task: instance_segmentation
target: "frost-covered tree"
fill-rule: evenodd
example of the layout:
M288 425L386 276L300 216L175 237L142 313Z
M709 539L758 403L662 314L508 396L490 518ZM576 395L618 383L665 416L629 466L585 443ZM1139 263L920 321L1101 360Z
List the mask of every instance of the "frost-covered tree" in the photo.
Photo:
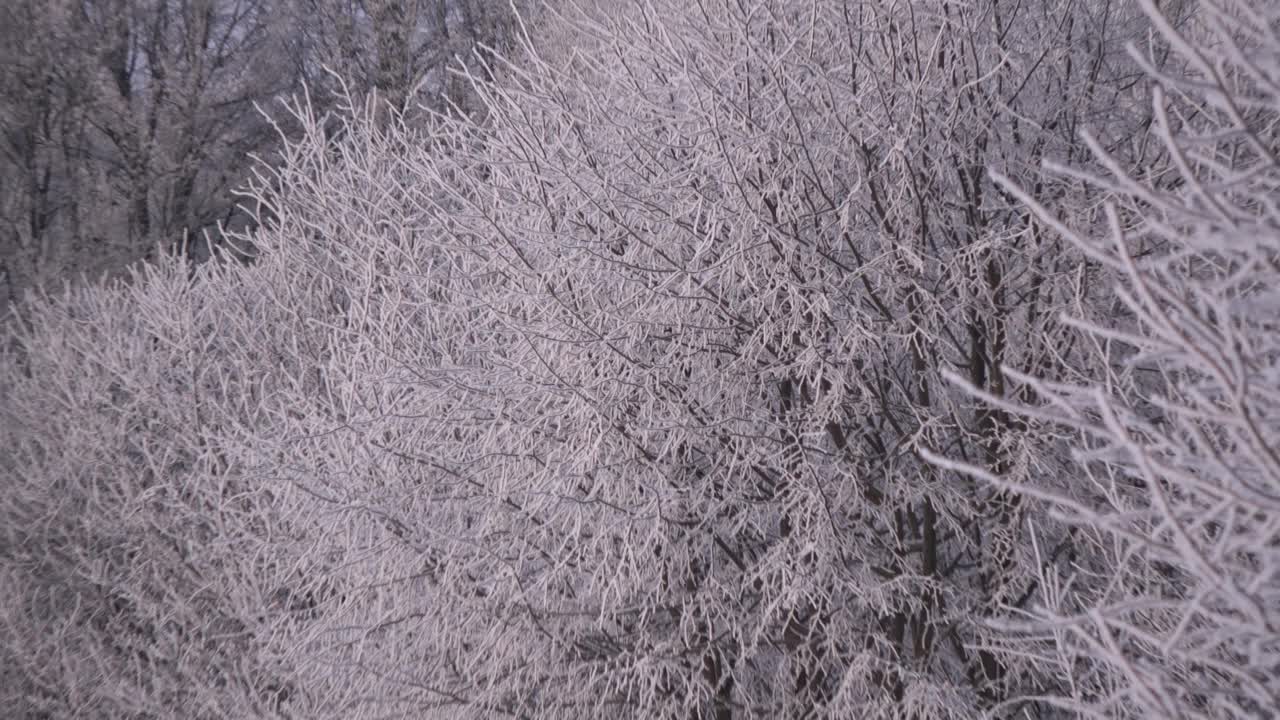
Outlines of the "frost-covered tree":
M1026 389L1023 405L983 395L994 407L1022 415L1043 434L1028 450L1029 464L1068 446L1072 460L1065 468L1013 479L1004 473L970 469L992 485L1018 493L1049 512L1031 530L1063 522L1074 528L1069 562L1038 537L1042 595L1006 624L1006 647L1018 647L1068 680L1046 700L1072 713L1092 717L1229 718L1270 717L1280 705L1280 364L1280 80L1280 14L1271 2L1202 0L1192 22L1178 27L1160 6L1145 0L1141 4L1157 31L1152 42L1130 50L1153 81L1151 131L1134 141L1152 146L1151 162L1134 165L1114 156L1091 135L1083 136L1107 172L1091 175L1061 164L1052 169L1084 179L1112 194L1101 222L1091 226L1059 221L1055 204L1018 194L1054 232L1068 239L1114 280L1114 300L1108 305L1079 308L1065 319L1084 333L1093 371L1071 378L1007 371L1012 382ZM1176 70L1157 68L1153 59L1166 51L1177 57Z
M0 696L7 716L24 718L265 717L291 699L290 660L280 649L279 638L305 614L305 601L290 591L297 573L308 568L280 516L286 507L246 464L235 437L264 448L269 437L270 404L253 394L269 386L254 345L244 345L233 315L228 315L228 282L190 283L185 263L171 259L125 286L84 289L62 297L33 300L25 317L30 326L11 325L0 362L0 518Z
M1002 368L1076 364L1057 314L1087 296L1068 250L985 177L988 164L1084 205L1088 187L1040 178L1042 156L1081 157L1073 139L1080 123L1105 119L1116 147L1147 117L1132 101L1139 73L1118 42L1145 26L1141 14L1104 4L1046 4L1013 12L996 3L961 12L947 4L764 3L564 8L519 64L474 70L477 117L439 117L418 135L354 123L336 149L298 144L262 199L280 221L259 239L297 272L285 304L320 314L327 379L323 401L302 397L295 481L343 512L380 517L414 565L350 566L348 583L386 588L375 613L356 598L342 621L368 687L465 712L552 715L970 717L1008 697L1055 685L1053 674L995 645L978 619L1032 599L1037 562L1020 536L1018 497L920 462L921 447L946 447L1003 472L1022 437L1017 422L980 408L939 382L942 369L959 368L977 385L1003 393ZM347 536L316 528L340 555Z
M391 337L408 352L429 354L449 337L444 313L436 325L420 325L422 313L398 316L375 307L385 284L389 246L385 223L411 228L402 196L387 194L388 175L413 137L404 127L401 143L367 144L384 139L370 105L350 112L350 143L333 148L320 115L305 115L308 134L286 159L290 192L271 195L297 209L279 217L297 222L330 196L364 204L365 213L321 214L297 235L263 232L264 259L252 267L222 261L193 267L179 255L140 270L126 283L33 297L19 317L10 318L0 354L0 655L0 701L18 717L199 718L256 717L346 718L391 712L426 718L441 698L413 683L436 669L427 639L396 622L382 638L376 625L393 613L412 613L437 597L421 579L439 548L406 537L399 515L426 519L431 496L413 498L398 481L412 482L417 465L404 466L351 433L381 415ZM351 234L347 248L311 243L318 228ZM404 244L407 254L429 263L430 249ZM354 163L356 150L372 151L369 166ZM411 297L408 285L389 299ZM369 491L392 476L398 482Z
M263 223L244 237L261 251L253 267L165 265L137 285L43 300L2 363L5 418L0 516L18 518L0 550L0 566L16 580L3 603L21 703L163 717L199 698L206 715L521 717L796 717L971 718L1066 688L1060 669L993 627L1017 610L1053 605L1040 554L1073 543L1070 523L1045 519L1030 543L1022 519L1040 506L972 474L1021 480L1070 468L1037 425L943 383L949 370L989 397L1012 397L1009 377L1108 369L1061 313L1106 310L1105 267L1050 230L1052 222L1090 223L1108 189L1040 172L1042 158L1087 163L1076 130L1097 125L1096 146L1126 164L1148 157L1131 139L1153 117L1141 98L1141 65L1122 46L1151 26L1138 9L1109 2L1006 2L659 1L552 6L513 60L480 52L461 73L476 113L442 111L411 122L353 98L337 119L302 99L289 122L302 129L247 192ZM1042 219L986 176L990 166L1065 210ZM67 664L62 640L28 619L62 629L94 664ZM928 449L970 462L963 472L924 462ZM129 517L119 536L93 517ZM61 592L65 605L40 604L44 587ZM1107 555L1080 554L1105 569Z

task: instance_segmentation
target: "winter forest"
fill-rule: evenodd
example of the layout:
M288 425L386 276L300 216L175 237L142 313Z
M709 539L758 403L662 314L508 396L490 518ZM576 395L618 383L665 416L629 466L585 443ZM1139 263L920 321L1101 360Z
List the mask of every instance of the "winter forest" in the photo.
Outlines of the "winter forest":
M1280 4L1273 0L0 0L0 715L21 719L840 719L1279 718L1280 709Z

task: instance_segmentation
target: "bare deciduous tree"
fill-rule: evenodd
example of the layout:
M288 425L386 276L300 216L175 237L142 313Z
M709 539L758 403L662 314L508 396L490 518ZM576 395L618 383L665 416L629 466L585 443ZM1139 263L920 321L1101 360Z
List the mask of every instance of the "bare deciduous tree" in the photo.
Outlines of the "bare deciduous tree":
M465 101L456 82L450 92L446 68L460 59L473 61L503 44L513 17L507 4L413 0L268 2L264 0L16 0L5 5L0 40L1 182L5 191L0 210L0 280L6 303L17 301L25 288L116 270L161 246L187 246L194 257L207 258L206 233L220 243L225 223L235 230L246 220L231 191L244 181L254 153L270 161L278 139L261 112L276 112L276 102L310 83L314 100L326 108L334 99L331 72L338 74L355 94L373 90L402 111L425 101L436 107Z

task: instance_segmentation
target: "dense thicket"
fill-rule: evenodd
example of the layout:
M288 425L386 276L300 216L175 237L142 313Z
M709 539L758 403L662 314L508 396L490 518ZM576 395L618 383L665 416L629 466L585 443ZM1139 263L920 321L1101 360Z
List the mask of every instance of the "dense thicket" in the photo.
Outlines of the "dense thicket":
M1261 4L1133 5L1109 2L652 2L553 7L511 62L486 54L464 75L472 112L434 112L417 122L350 100L338 121L304 99L288 121L302 129L248 193L262 213L253 267L164 260L127 287L91 288L34 302L5 352L0 558L6 695L29 715L386 717L1037 717L1067 714L1248 717L1275 705L1277 593L1275 362L1277 26Z

